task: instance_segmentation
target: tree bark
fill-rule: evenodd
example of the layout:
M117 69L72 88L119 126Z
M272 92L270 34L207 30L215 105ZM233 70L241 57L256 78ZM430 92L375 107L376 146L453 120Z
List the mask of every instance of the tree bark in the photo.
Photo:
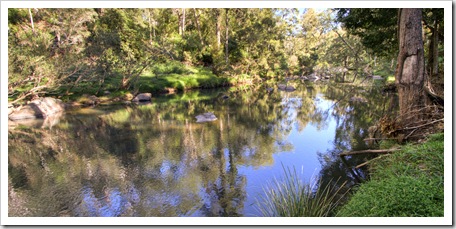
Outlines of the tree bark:
M225 10L226 14L225 15L225 25L226 29L225 42L225 59L227 66L229 63L229 55L228 51L229 37L229 18L228 14L229 10L227 7Z
M185 29L185 17L186 11L185 13L185 8L183 8L182 11L182 35L184 35Z
M432 9L431 11L433 16L431 20L432 21L429 21L423 20L424 25L430 30L430 33L428 49L428 64L427 68L429 71L429 78L433 78L432 77L437 75L438 73L438 57L439 51L438 53L439 32L440 32L438 28L439 26L439 19L438 19L436 14L438 9Z
M406 8L400 9L399 16L399 52L395 77L395 82L398 89L400 114L405 115L410 114L411 111L424 107L426 104L426 98L424 88L424 82L426 82L422 33L422 27L421 23L422 17L422 9L413 9Z
M438 22L436 19L435 26L435 30L433 36L434 34L433 40L434 44L433 49L433 69L432 73L433 75L437 75L438 73L438 58L439 54L438 47L439 38L438 40L439 28Z
M217 44L217 48L220 48L221 42L221 14L220 9L215 9L216 11L216 30Z
M204 46L204 42L202 36L200 27L198 19L197 10L198 9L193 8L194 18L195 18L195 22L197 26L198 33L201 45Z

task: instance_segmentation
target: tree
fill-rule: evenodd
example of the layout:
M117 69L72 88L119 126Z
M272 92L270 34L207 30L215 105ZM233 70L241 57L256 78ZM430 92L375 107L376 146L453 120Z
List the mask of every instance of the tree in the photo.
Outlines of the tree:
M421 26L422 13L422 9L412 9L404 8L399 11L399 53L397 61L398 62L396 70L395 79L399 95L399 106L401 115L410 115L410 112L425 106L426 102L426 98L424 90L424 84L426 80L424 57L424 51L422 35L422 24Z
M349 9L345 8L336 9L337 14L336 20L342 23L349 33L360 37L364 46L372 50L377 56L387 56L391 57L396 54L397 48L397 38L396 34L397 30L397 9L391 8L353 8Z
M429 32L425 31L426 34L429 34L427 40L428 38L427 61L428 65L427 67L430 78L437 76L439 72L439 45L443 45L443 22L444 22L443 18L444 14L443 13L443 9L434 8L430 9L423 9L423 26L429 30Z

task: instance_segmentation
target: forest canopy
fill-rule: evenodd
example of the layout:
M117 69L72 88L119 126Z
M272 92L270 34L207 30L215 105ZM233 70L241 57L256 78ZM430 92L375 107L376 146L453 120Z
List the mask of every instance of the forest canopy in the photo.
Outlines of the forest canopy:
M397 52L397 9L326 9L260 8L8 8L8 93L10 101L19 101L46 95L67 95L90 92L97 95L106 90L115 91L136 91L154 88L151 78L159 79L173 74L184 75L191 72L198 82L193 84L178 82L170 86L182 91L190 87L209 87L267 80L277 80L292 76L304 76L312 74L330 74L338 82L351 81L376 74L385 77L394 75ZM443 9L424 9L423 14L426 58L431 72L436 76L443 70ZM202 84L197 77L215 79Z

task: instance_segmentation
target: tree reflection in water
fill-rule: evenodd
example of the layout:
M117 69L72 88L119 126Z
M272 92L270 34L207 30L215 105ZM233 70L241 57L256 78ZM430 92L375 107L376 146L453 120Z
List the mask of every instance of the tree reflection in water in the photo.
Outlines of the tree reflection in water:
M20 125L8 130L9 216L249 216L253 214L248 208L256 194L251 186L263 184L274 177L258 177L261 172L273 168L280 167L288 152L301 157L316 157L316 152L298 152L298 149L307 148L313 143L306 140L292 142L311 127L315 127L318 134L331 132L332 121L337 123L332 144L320 146L328 151L319 155L322 166L320 173L324 182L341 176L345 179L352 179L338 159L338 155L341 151L363 149L368 126L378 116L382 100L363 104L352 104L344 100L334 103L346 93L346 88L327 85L302 85L295 93L279 92L269 93L262 87L230 92L230 98L226 100L217 99L218 91L210 92L199 91L156 98L151 104L129 107L113 106L96 110L83 110L62 116L59 123L53 122L52 128L39 128ZM219 120L209 123L196 123L195 116L208 111L214 112ZM363 159L350 158L350 163L356 164ZM358 92L358 96L366 96L372 92ZM278 175L276 170L270 170L272 175ZM300 160L289 163L302 163ZM259 183L255 183L255 176Z

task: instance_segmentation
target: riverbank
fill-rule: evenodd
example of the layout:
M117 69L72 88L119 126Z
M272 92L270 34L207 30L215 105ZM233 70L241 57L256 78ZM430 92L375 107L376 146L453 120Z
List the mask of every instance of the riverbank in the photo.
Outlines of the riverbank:
M74 91L74 95L70 97L70 99L85 94L96 94L98 90L98 94L97 96L106 96L111 98L118 97L122 97L130 93L134 95L138 93L151 93L153 96L159 94L171 94L184 91L199 89L217 88L222 87L234 86L248 83L252 83L250 76L246 75L233 77L223 76L219 76L213 73L210 68L202 66L191 66L178 61L170 61L166 63L158 63L151 66L142 73L136 82L131 82L131 85L129 89L119 89L119 85L122 80L122 76L111 77L106 80L102 89L102 90L97 89L97 90L84 88L81 87L81 91Z
M411 143L405 146L399 151L372 162L370 166L371 178L366 182L359 185L354 191L347 204L341 207L336 216L345 217L440 217L444 216L444 133L439 133L429 136L426 142L415 144Z

